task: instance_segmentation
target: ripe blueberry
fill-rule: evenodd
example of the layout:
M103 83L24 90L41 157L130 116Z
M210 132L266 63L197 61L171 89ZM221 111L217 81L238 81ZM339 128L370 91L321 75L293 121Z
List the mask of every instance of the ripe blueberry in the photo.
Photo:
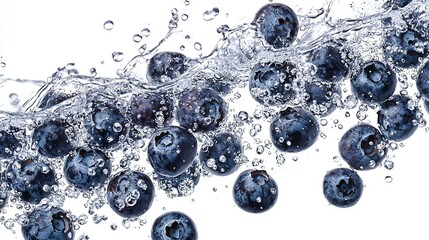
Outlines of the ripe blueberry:
M331 46L326 46L314 50L311 52L310 61L313 64L317 67L317 71L316 71L315 75L318 79L329 82L336 82L340 81L345 78L348 74L349 70L348 66L345 62L340 51L337 47Z
M180 53L174 52L161 52L154 55L149 61L147 71L147 77L150 83L155 85L160 84L167 83L177 78L185 72L189 68L188 62L188 58L184 55Z
M23 146L22 141L19 136L22 136L24 133L24 131L19 129L15 127L9 127L8 129L4 130L0 130L0 159L8 158L12 157L15 151L16 151Z
M33 141L37 144L38 148L38 152L42 155L47 157L54 158L63 156L69 153L73 148L73 146L67 133L72 127L67 123L63 121L59 120L51 120L43 122L43 124L35 129L33 135Z
M347 168L338 168L328 171L324 177L323 186L323 192L325 197L328 201L331 204L338 207L350 207L356 204L359 200L362 194L363 190L363 184L362 180L356 172Z
M130 103L130 112L132 123L141 127L147 126L152 128L159 127L167 125L171 122L172 118L173 104L173 99L165 93L156 92L152 93L144 93L133 96Z
M418 77L416 81L416 85L421 95L427 100L429 100L429 61L427 61L425 65L420 69Z
M175 212L170 212L163 214L156 219L152 227L151 234L152 239L161 240L198 240L198 235L195 224L191 218L185 214L181 212L173 211Z
M316 81L310 82L305 82L305 93L309 96L305 98L306 105L305 107L309 110L315 115L326 116L333 112L336 108L336 102L341 99L341 93L340 88L333 84L329 84Z

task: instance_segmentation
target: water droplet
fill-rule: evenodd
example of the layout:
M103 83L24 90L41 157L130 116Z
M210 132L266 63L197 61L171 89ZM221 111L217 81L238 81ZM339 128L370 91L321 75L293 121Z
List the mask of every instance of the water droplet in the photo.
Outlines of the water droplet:
M189 16L186 14L182 14L181 17L182 20L184 21L188 20Z
M139 43L142 39L142 35L138 34L134 34L133 37L133 41L137 43Z
M183 45L181 45L180 48L181 51L184 51L185 50L185 46Z
M141 30L141 35L144 37L149 37L151 32L150 29L146 28L145 28Z
M210 21L214 19L219 13L219 9L216 7L211 10L208 10L203 13L203 17L205 21Z
M384 167L389 170L393 169L394 165L394 162L390 160L386 160L384 163Z
M6 63L4 62L0 62L0 67L5 68L6 67Z
M92 77L96 77L97 76L97 72L96 68L91 68L90 70L90 74Z
M328 124L328 120L326 119L322 119L321 118L320 123L322 126L326 126Z
M201 43L197 42L195 42L194 45L195 50L200 51L202 50L202 47Z
M334 156L333 159L334 162L339 162L340 161L340 157L338 156Z
M113 52L112 55L112 59L116 62L121 62L124 58L124 54L121 52Z
M104 22L103 26L105 30L109 31L113 29L114 27L114 22L110 20L108 20Z
M190 1L189 0L185 0L184 3L187 7L190 3Z
M393 177L389 176L386 176L385 179L386 183L391 183L393 181Z
M18 94L14 93L11 93L9 96L9 101L11 105L15 106L19 104L20 100Z
M118 226L115 224L111 224L111 226L110 226L113 231L117 230Z
M146 51L147 47L147 46L148 45L144 44L139 48L139 52L142 54Z

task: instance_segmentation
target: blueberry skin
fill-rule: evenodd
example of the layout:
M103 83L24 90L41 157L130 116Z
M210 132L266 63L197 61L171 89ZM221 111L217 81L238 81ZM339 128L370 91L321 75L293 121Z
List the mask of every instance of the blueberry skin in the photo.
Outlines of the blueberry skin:
M85 122L85 126L88 132L90 145L96 148L107 149L112 149L118 146L125 138L128 134L130 125L128 117L125 112L121 110L112 102L96 102L96 101L92 103L91 111L86 117Z
M347 168L338 168L328 171L324 177L323 184L323 192L325 197L329 203L335 206L344 208L353 206L358 202L362 194L363 190L363 184L362 180L358 174L354 171Z
M275 49L284 48L290 46L297 36L299 28L299 24L297 16L293 10L288 6L283 4L275 3L264 5L256 14L253 23L257 26L260 31L268 44L272 45Z
M23 201L28 202L32 204L37 204L44 198L48 197L51 193L48 191L44 191L44 186L51 186L56 184L55 176L55 172L53 168L49 165L42 161L31 158L21 161L15 160L9 164L5 174L5 179L6 181L12 189L19 193L20 197Z
M28 216L28 223L21 228L23 236L25 240L73 240L75 235L72 222L65 211L61 209L54 207L50 208L42 207L33 210Z
M273 62L271 63L257 63L252 69L249 79L249 89L252 96L255 100L262 104L273 105L281 105L286 103L294 97L296 93L293 88L293 82L296 78L295 70L297 68L291 63L287 62L279 63Z
M6 206L8 199L9 194L7 190L8 189L6 189L1 186L0 187L0 210L2 209Z
M73 149L73 145L70 140L66 133L66 129L70 129L70 125L68 123L58 120L50 120L45 122L40 126L35 129L33 135L33 142L36 142L38 147L38 152L42 155L47 157L54 158L61 157L67 154Z
M240 140L236 138L233 134L224 132L219 134L215 135L213 139L213 145L203 146L200 151L199 156L200 161L205 170L215 175L224 176L228 175L234 172L238 169L239 165L236 159L243 152Z
M147 175L143 173L135 171L123 171L116 174L110 181L107 188L107 198L109 205L115 213L125 218L133 218L138 217L147 212L152 204L154 198L155 192L153 183Z
M396 86L397 81L396 74L387 66L383 63L379 61L369 61L362 64L362 65L357 75L351 79L351 87L357 98L366 103L380 103L384 101L390 97L394 93Z
M72 184L79 189L83 190L87 190L102 186L110 175L111 171L111 161L107 155L100 150L84 148L78 148L69 155L65 162L64 167L64 175L67 181Z
M424 100L424 104L423 102L425 110L429 113L429 100Z
M389 32L386 37L385 42L383 47L384 53L387 58L391 59L396 66L404 68L408 68L415 67L421 63L419 59L423 59L428 56L427 43L423 37L417 32L411 29L406 30L408 31L398 34L393 31Z
M197 149L197 140L194 135L184 128L175 126L169 126L157 130L152 136L149 142L147 152L149 161L154 170L161 175L173 177L177 176L186 170L192 163L196 155Z
M222 97L215 90L208 88L193 88L183 94L179 100L177 110L177 119L180 125L185 128L197 132L203 132L215 130L219 127L227 115L227 109L226 104Z
M331 46L326 46L316 49L311 52L310 58L310 62L316 66L317 68L315 75L318 79L328 82L336 82L340 81L345 78L348 74L349 70L348 66L343 59L340 51L337 47Z
M175 177L171 177L165 176L158 174L155 180L157 181L159 187L166 192L168 196L172 198L175 197L180 197L187 196L193 193L195 188L199 181L201 176L198 161L194 161L184 172Z
M150 84L156 85L166 83L177 78L185 72L186 72L189 66L188 63L189 59L184 55L180 53L174 52L161 52L154 55L149 61L147 71L147 77Z
M242 209L247 212L252 213L261 213L266 211L272 208L276 202L278 195L278 188L276 183L274 179L269 176L265 170L246 170L240 174L234 184L233 191L233 197L236 204Z
M342 137L339 142L339 151L341 156L353 169L360 170L370 170L375 168L384 159L387 154L388 149L384 146L381 150L381 145L384 141L382 134L374 127L368 124L360 124L353 127L346 132Z
M396 5L397 6L401 8L405 7L406 6L413 1L411 0L396 0L394 1Z
M301 108L295 108L289 107L278 113L271 123L270 128L271 139L276 148L282 151L289 152L299 152L308 148L316 142L319 132L319 126L317 121L311 113Z
M143 127L147 126L151 128L160 127L167 125L172 121L173 115L173 99L164 93L156 92L152 93L144 93L133 96L130 103L130 112L132 123L139 126Z
M157 240L198 240L198 233L195 224L191 218L185 214L177 211L172 212L168 212L160 216L155 220L151 231L151 235L152 239Z
M416 84L417 88L422 96L427 100L429 100L429 62L428 60L424 66L423 66L419 72L419 75L416 81Z
M417 109L415 107L412 111L407 107L408 103L411 99L407 97L399 95L395 95L381 104L381 110L377 111L378 119L378 123L380 130L384 137L390 140L395 141L400 141L404 140L408 138L415 132L417 128L417 124L414 123L416 120Z
M308 98L306 100L306 107L315 115L326 116L332 113L336 109L336 105L334 101L335 97L336 98L340 99L341 95L340 88L333 84L328 84L316 81L306 82L305 87L305 91L308 95Z
M13 127L11 127L7 130L1 130L0 133L0 159L11 158L16 150L22 147L22 143L21 142L15 135L17 132L22 131L17 128Z

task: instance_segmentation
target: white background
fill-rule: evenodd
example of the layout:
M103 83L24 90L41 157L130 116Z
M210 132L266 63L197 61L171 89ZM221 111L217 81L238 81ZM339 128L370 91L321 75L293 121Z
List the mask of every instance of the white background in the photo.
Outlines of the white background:
M86 233L94 240L117 239L149 239L150 228L155 218L166 211L178 210L187 213L196 223L200 239L204 240L227 239L333 239L429 239L427 224L429 216L429 192L427 172L429 165L427 154L428 133L421 128L409 139L404 142L405 146L389 154L395 163L394 169L389 171L383 167L367 172L359 172L365 183L364 193L358 204L348 209L337 208L328 204L322 194L322 178L327 171L340 165L347 166L344 162L334 162L333 157L338 156L337 143L343 132L358 122L354 115L346 119L342 110L327 118L329 125L320 129L329 137L325 139L320 138L315 145L303 153L294 155L286 154L286 163L280 167L275 164L275 154L263 154L267 170L279 185L279 197L276 205L270 211L260 214L249 214L235 206L231 196L232 185L236 177L245 167L232 176L202 178L193 195L185 198L168 199L157 188L157 197L148 213L141 217L148 222L142 228L136 228L138 223L132 223L128 231L121 226L121 220L106 206L98 214L106 214L109 218L106 222L96 225L91 220L77 231L75 239ZM57 0L31 1L14 1L0 0L0 62L6 62L6 67L0 69L5 78L17 78L37 80L44 80L58 68L73 61L82 74L89 74L89 68L96 67L99 76L114 77L116 70L125 66L126 62L139 53L137 49L145 42L150 49L167 33L171 8L178 8L179 15L188 14L189 20L179 22L178 32L173 36L178 40L168 42L163 48L179 52L179 45L185 45L187 55L194 58L201 54L209 53L220 37L215 29L224 23L232 27L245 22L251 22L256 11L269 1L263 0L242 1L236 0L191 0L187 7L182 0L146 1L61 1ZM311 7L321 7L324 3L320 0L310 2L289 0L284 2L301 14L307 13ZM69 201L66 207L76 215L86 213L81 201ZM208 22L203 20L203 12L214 7L221 9L218 17ZM132 36L144 28L149 28L152 34L139 43L133 42ZM20 229L16 235L0 226L0 239L21 239ZM117 64L110 56L115 51L125 52L125 60ZM241 106L252 112L256 103L243 97ZM24 93L35 89L28 85L15 88L24 101ZM105 31L102 24L107 20L112 20L115 24L113 30ZM8 90L0 87L1 100L7 102ZM257 157L253 148L244 152L250 160ZM197 41L202 43L203 51L196 51L192 45ZM335 118L345 127L341 131L332 123ZM259 137L263 139L269 139L265 127ZM393 183L385 182L385 176L393 176ZM113 222L119 226L116 231L109 230ZM298 161L292 161L292 156L298 156ZM183 37L190 34L189 41ZM14 216L6 213L6 218ZM218 192L212 191L215 186Z

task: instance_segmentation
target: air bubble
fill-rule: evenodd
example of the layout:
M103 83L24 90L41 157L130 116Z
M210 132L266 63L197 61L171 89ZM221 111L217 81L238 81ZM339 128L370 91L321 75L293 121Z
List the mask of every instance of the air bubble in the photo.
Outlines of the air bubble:
M203 17L205 21L210 21L214 19L219 13L219 9L216 7L211 10L208 10L203 13Z
M112 55L112 59L116 62L121 62L124 58L124 54L121 52L113 52Z
M11 93L9 96L9 101L12 106L15 106L19 104L20 100L18 94L14 93Z
M141 30L141 36L144 37L149 37L151 33L150 29L146 28L145 28Z
M5 68L6 67L6 63L4 62L0 62L0 67Z
M200 51L202 50L202 47L201 43L197 42L195 42L194 45L195 50Z
M104 22L103 26L105 30L109 31L113 29L114 27L114 22L110 20L108 20Z
M390 160L386 160L384 163L384 167L389 170L393 169L394 165L394 162Z
M142 39L142 35L138 34L134 34L133 37L133 41L137 43L139 43Z
M393 177L391 176L386 176L385 179L386 184L387 183L391 183L393 181Z
M182 21L184 21L188 20L189 16L186 14L182 14L181 17Z
M96 68L91 68L89 72L91 73L89 74L93 77L96 77L97 76L97 72Z

